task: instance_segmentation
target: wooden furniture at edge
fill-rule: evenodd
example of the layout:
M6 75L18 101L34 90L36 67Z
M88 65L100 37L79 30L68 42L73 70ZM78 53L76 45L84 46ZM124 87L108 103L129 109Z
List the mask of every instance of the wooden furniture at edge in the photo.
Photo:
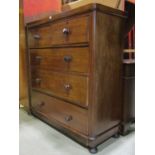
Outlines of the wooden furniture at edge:
M122 124L122 128L121 133L122 135L126 135L132 131L134 130L134 126L132 125L135 121L135 49L132 48L135 48L135 41L134 37L135 35L133 29L135 22L135 4L130 2L131 1L126 1L125 4L125 9L128 13L128 17L126 21L125 32L125 38L129 38L128 39L124 39L127 40L127 44L125 44L125 47L123 55L123 105ZM131 32L132 30L132 34ZM128 36L129 34L129 37Z
M135 121L135 50L133 49L127 49L125 50L124 50L123 67L123 107L122 128L121 133L122 135L126 135L131 132L135 128L131 128L131 126Z
M97 153L97 145L98 145L112 136L116 136L118 135L121 122L122 108L122 78L122 66L123 36L123 32L126 16L124 12L101 5L97 4L92 4L70 11L61 13L53 16L52 19L45 19L27 24L27 38L29 81L29 89L30 107L32 114L69 136L86 147L88 147L91 153Z
M25 36L25 32L24 19L23 4L23 0L20 0L19 3L19 23L20 21L19 26L19 99L20 104L22 104L26 110L29 110L28 97L27 79L26 64L26 51Z

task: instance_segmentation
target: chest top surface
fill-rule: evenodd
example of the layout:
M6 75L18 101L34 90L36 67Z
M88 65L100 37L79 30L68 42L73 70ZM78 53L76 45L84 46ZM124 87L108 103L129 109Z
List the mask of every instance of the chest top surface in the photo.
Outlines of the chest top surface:
M127 13L123 11L122 11L109 7L99 4L95 3L91 3L93 4L89 4L72 10L66 11L64 11L60 13L54 14L46 18L36 21L28 23L27 22L27 27L31 28L32 27L38 26L43 24L47 24L53 22L54 22L61 19L70 17L82 14L89 13L95 11L97 11L102 12L102 13L111 15L116 16L123 18L126 18L127 17Z

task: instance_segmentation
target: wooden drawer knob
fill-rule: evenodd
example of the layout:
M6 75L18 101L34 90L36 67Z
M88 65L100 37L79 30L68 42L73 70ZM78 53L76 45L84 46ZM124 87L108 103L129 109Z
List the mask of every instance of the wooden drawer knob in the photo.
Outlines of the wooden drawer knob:
M63 28L63 33L64 35L68 35L69 33L70 32L68 28Z
M40 78L36 78L35 80L36 84L40 84L41 83L41 79Z
M42 59L42 57L40 56L35 56L35 60L38 62L40 62Z
M32 37L34 37L34 39L40 39L41 38L40 35L36 34Z
M69 122L70 121L74 118L70 115L65 117L65 121Z
M67 62L71 62L72 60L72 56L64 56L64 61Z
M43 107L45 104L45 102L41 102L40 104L39 102L39 107Z
M65 84L64 87L66 91L68 91L72 89L72 86L69 84Z

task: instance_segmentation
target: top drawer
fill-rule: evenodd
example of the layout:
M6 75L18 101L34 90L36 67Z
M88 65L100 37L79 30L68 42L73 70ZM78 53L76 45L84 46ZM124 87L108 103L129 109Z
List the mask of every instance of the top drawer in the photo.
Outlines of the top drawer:
M64 20L46 25L42 25L37 27L30 28L28 32L28 42L29 48L35 48L50 47L56 45L70 44L81 43L87 43L89 40L89 18L88 16L85 16L81 17L77 17L73 19Z

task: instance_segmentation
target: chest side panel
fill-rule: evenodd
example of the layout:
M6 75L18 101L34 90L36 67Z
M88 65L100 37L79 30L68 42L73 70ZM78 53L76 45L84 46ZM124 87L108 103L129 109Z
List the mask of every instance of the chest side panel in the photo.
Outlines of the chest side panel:
M113 15L109 15L98 12L96 14L95 31L94 38L95 36L94 43L94 56L93 77L94 81L93 82L94 89L93 90L94 98L93 102L94 101L91 112L92 113L91 118L93 126L93 135L97 135L102 133L112 128L120 123L122 110L122 78L122 55L123 33L123 26L124 20L120 17L115 16Z

